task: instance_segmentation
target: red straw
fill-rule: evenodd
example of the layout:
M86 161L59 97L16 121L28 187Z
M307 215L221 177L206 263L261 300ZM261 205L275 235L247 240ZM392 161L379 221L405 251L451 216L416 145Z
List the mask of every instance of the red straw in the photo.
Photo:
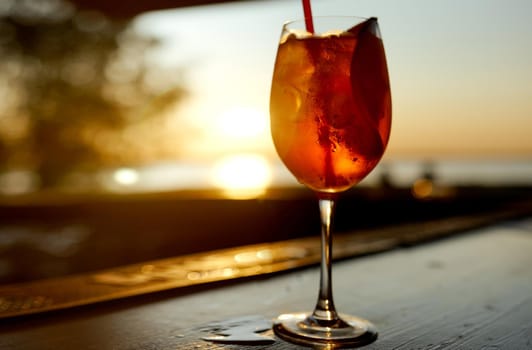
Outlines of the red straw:
M307 32L314 34L314 28L313 24L311 7L310 0L302 0L304 13L305 23Z

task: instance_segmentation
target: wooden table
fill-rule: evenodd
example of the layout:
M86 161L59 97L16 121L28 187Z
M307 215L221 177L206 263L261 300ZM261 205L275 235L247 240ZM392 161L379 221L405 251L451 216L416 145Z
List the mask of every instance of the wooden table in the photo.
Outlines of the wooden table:
M532 218L506 221L427 243L399 248L335 262L333 273L336 307L342 312L355 314L373 320L379 331L379 338L366 349L532 349ZM310 309L315 303L319 279L317 265L249 278L175 289L35 315L3 319L0 324L0 349L267 349L300 349L275 338L268 330L261 335L272 338L272 344L252 345L234 345L211 342L201 339L214 333L216 322L245 317L268 323L277 315L284 312Z

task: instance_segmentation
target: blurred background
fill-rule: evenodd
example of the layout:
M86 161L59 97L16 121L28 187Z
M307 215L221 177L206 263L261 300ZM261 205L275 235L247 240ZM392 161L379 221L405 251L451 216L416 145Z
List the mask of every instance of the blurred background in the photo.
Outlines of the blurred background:
M195 1L163 0L114 1L94 0L2 0L0 10L0 282L24 281L202 250L315 234L318 228L315 198L297 183L277 159L270 137L268 111L271 76L282 22L303 16L300 0ZM393 123L391 140L382 163L360 185L345 195L344 209L338 209L338 227L345 230L480 210L495 209L510 201L529 199L532 182L532 26L529 20L532 4L529 0L404 0L313 0L314 15L346 14L378 17L388 59L393 101Z

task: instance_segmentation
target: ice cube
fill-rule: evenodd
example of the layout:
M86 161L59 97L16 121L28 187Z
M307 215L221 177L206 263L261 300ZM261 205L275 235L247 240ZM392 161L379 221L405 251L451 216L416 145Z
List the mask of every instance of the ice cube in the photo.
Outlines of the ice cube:
M280 43L284 43L285 42L289 39L295 38L299 39L306 38L312 36L312 34L304 30L298 29L287 29L283 34Z
M342 30L331 30L327 31L320 35L323 37L340 36L344 34L344 31Z

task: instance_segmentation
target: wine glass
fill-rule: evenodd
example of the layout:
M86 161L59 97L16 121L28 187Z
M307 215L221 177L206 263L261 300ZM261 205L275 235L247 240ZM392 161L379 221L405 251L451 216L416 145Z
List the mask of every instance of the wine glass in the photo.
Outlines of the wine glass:
M283 163L298 180L317 194L321 219L321 269L318 299L314 311L280 315L274 322L274 331L280 338L295 343L315 347L334 348L365 345L377 339L377 331L369 321L357 317L340 314L336 311L333 300L331 279L332 265L332 247L331 224L337 196L358 183L375 167L381 158L388 142L391 126L391 94L384 48L376 18L316 16L312 18L312 32L307 31L304 20L287 21L283 26L275 63L271 89L270 108L272 138L277 152Z

